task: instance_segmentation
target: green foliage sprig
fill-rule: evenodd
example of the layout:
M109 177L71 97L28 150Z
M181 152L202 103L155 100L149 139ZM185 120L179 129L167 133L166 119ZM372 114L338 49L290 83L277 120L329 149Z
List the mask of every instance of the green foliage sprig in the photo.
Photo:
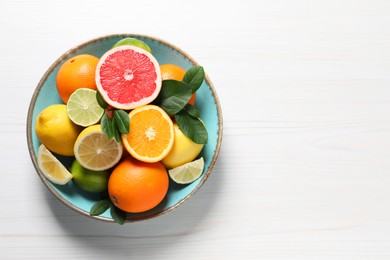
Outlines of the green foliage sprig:
M123 211L119 209L113 204L111 200L107 198L96 202L91 208L90 211L90 215L95 216L97 216L102 214L109 209L112 217L114 221L118 224L122 225L125 223L126 219L126 212Z
M188 103L193 93L197 91L203 83L205 76L204 70L202 66L193 66L185 74L182 81L172 80L163 80L161 90L156 100L157 105L158 105L167 112L170 116L174 116L175 120L182 132L194 142L200 144L205 144L208 140L208 134L205 126L199 117L201 112L194 106L189 104Z
M130 130L130 120L128 115L125 111L118 109L113 108L108 106L108 105L102 97L100 93L97 90L96 98L99 104L105 111L101 119L102 131L110 138L114 138L117 142L121 142L121 134L128 134Z

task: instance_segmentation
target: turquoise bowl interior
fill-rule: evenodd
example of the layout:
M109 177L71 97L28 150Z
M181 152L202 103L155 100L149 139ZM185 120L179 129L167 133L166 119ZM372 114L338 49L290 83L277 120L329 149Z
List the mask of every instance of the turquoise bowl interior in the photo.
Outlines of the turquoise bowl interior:
M41 180L51 193L67 206L83 215L106 222L114 222L108 210L100 216L92 216L88 213L94 203L102 199L103 194L84 192L71 182L64 186L56 185L47 180L39 169L36 156L40 143L34 131L36 118L43 109L52 104L63 103L58 95L56 87L55 78L60 66L67 60L75 55L84 54L90 54L100 57L108 50L119 40L126 37L132 37L137 38L145 42L151 47L153 54L160 64L171 63L179 65L186 69L199 64L185 52L171 44L163 40L144 35L132 34L117 34L100 37L86 42L71 49L65 53L54 62L42 77L32 97L28 112L27 125L27 139L29 152L34 166ZM178 185L171 181L167 195L163 201L156 207L151 210L141 213L128 213L126 222L132 222L152 218L168 212L176 208L191 197L204 183L210 175L217 160L221 145L222 137L222 115L221 108L216 91L207 75L207 70L205 67L206 75L205 80L197 92L197 96L196 105L199 109L201 113L201 118L207 127L209 138L207 143L199 156L203 156L205 164L204 170L201 177L191 184L185 185ZM58 157L68 168L74 159L73 157L62 157Z

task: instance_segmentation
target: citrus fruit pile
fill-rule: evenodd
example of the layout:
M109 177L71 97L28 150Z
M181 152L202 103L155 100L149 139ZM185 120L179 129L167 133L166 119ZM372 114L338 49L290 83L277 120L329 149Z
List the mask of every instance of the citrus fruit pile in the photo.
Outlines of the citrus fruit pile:
M175 64L160 64L153 55L152 50L145 42L134 38L124 38L116 43L100 57L87 54L81 54L70 58L61 65L56 76L56 87L62 103L50 105L40 112L35 121L35 132L41 144L38 150L37 159L40 170L48 180L58 185L65 185L72 180L83 191L108 194L107 198L96 203L91 209L91 215L100 215L111 206L111 214L116 222L121 223L118 212L135 213L147 211L157 206L166 196L169 186L169 179L179 184L188 184L199 178L203 172L204 164L203 158L199 156L208 137L206 128L195 105L197 91L203 82L205 75L202 66L195 66L187 70ZM73 162L69 170L62 164L57 155L72 157Z

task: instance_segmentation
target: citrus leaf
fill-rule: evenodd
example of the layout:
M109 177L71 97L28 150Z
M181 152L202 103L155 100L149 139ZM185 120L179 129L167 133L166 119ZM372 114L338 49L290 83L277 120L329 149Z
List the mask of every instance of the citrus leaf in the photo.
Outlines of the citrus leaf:
M113 204L111 204L110 208L110 212L113 219L117 224L123 225L125 223L126 217L126 213L123 211L119 209Z
M114 136L113 122L110 119L106 113L105 112L101 119L101 123L102 131L106 134L108 138L113 138Z
M121 134L128 134L130 129L130 120L128 115L125 111L121 110L115 110L114 115L114 120L116 125L118 129Z
M197 118L200 116L200 112L194 105L188 104L184 107L184 110L191 116Z
M121 136L119 131L120 130L116 129L114 131L114 138L116 142L120 143L122 140L121 141Z
M106 199L98 201L91 207L90 213L91 215L96 216L103 214L110 206L112 203L109 199Z
M202 66L194 66L187 70L187 71L184 76L182 81L190 86L192 90L192 93L194 93L199 89L202 84L205 77L205 75L204 70Z
M168 113L169 115L173 115L177 113L187 104L191 97L192 93L191 88L186 84L180 81L174 80L162 80L162 87L158 97L158 105Z
M115 141L119 143L120 141L121 143L121 138L120 133L117 126L116 122L116 118L114 116L112 119L112 125L113 137L115 140Z
M183 133L194 142L198 144L206 144L208 140L208 135L207 130L205 126L199 118L192 117L192 116L188 114L185 110L182 110L174 116L176 122Z
M101 95L99 91L96 91L96 99L100 107L103 107L101 108L105 109L109 106L108 105Z

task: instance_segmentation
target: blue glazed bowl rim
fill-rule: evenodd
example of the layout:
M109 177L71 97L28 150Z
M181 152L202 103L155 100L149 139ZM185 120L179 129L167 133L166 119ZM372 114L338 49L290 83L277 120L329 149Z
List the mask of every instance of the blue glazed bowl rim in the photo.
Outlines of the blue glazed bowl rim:
M93 43L111 38L120 37L133 37L146 38L153 41L156 41L167 46L181 54L193 64L198 65L200 64L195 60L186 52L174 45L166 41L156 37L142 34L132 34L124 33L122 34L111 34L91 39L72 48L65 52L46 70L39 82L32 96L28 111L26 129L28 149L34 167L40 179L53 195L60 201L68 207L81 214L101 221L114 223L113 219L100 216L92 216L87 212L79 208L62 197L58 192L40 171L34 150L32 138L32 124L33 112L36 104L37 98L45 82L54 69L70 55L80 49ZM215 89L207 73L205 76L205 80L210 89L216 105L217 106L218 122L218 138L214 153L209 168L197 186L186 196L179 201L174 205L157 213L133 219L127 219L126 223L144 220L156 217L172 211L192 197L206 181L211 173L216 163L221 147L223 132L223 120L221 106Z

